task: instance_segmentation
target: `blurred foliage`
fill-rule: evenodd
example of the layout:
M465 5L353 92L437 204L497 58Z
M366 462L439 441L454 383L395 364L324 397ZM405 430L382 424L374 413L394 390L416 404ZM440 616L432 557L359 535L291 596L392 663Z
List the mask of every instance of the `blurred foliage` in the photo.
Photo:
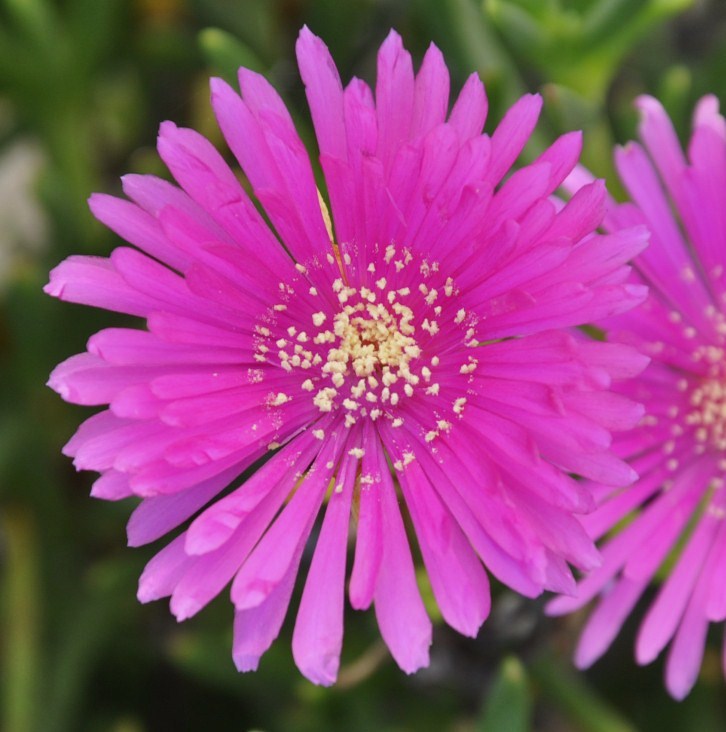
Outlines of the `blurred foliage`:
M669 700L661 686L662 663L640 670L632 663L633 622L604 659L585 675L575 672L568 662L581 619L576 616L556 622L543 619L540 605L496 588L492 614L477 640L463 639L440 624L436 629L431 667L410 678L398 671L381 645L372 615L349 612L340 685L325 691L301 679L291 662L289 626L254 675L237 675L230 658L232 608L221 596L198 617L178 627L162 604L141 607L134 598L135 579L155 547L130 551L123 546L128 504L96 503L87 497L91 476L76 473L59 451L85 412L64 404L43 385L53 364L82 349L88 334L125 319L54 302L40 293L50 267L72 252L107 254L117 242L89 214L84 201L92 190L118 191L118 175L125 171L165 173L153 150L156 127L164 118L195 127L221 143L207 101L206 78L213 73L233 80L237 65L244 64L267 75L287 100L305 141L313 143L293 53L297 30L305 22L328 43L343 75L373 79L376 48L393 25L419 60L431 39L445 51L456 89L473 69L486 81L491 103L491 126L521 93L540 90L546 96L545 117L526 155L530 157L567 128L585 128L585 160L597 174L611 176L611 145L634 135L633 97L644 92L660 95L684 136L694 100L708 90L726 99L726 3L718 0L369 0L348 3L329 0L0 0L0 155L30 141L43 160L32 189L14 192L38 203L50 233L46 241L13 240L12 207L0 210L0 299L0 560L0 723L6 732L155 732L167 730L449 730L457 732L602 732L699 730L706 732L726 729L726 712L717 646L710 646L696 690L682 705Z
M528 732L531 728L531 692L525 669L519 660L513 656L503 660L498 674L490 688L485 703L485 708L478 721L477 732Z

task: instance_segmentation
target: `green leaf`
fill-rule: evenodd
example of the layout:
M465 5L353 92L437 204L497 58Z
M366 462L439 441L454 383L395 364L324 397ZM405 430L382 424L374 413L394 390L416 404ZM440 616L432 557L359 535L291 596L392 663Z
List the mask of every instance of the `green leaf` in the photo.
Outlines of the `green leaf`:
M48 46L53 42L57 21L54 10L47 0L3 0L2 4L5 8L8 15L13 20L16 27L27 39L32 41L41 47Z
M198 38L199 45L205 58L215 71L231 83L236 83L237 71L242 66L261 73L266 71L265 65L255 53L247 45L231 34L216 28L207 28L200 32Z
M85 75L92 74L94 67L113 47L113 42L118 30L124 9L121 0L74 0L68 12L67 24L68 36L73 48L72 59L76 72L80 71Z
M516 657L510 656L503 661L487 699L485 706L476 728L477 732L528 732L531 728L531 697L529 684L524 667Z
M552 654L542 656L529 666L533 681L540 687L541 694L550 703L561 711L582 732L637 732L637 728L628 721L589 685L584 675L575 671Z

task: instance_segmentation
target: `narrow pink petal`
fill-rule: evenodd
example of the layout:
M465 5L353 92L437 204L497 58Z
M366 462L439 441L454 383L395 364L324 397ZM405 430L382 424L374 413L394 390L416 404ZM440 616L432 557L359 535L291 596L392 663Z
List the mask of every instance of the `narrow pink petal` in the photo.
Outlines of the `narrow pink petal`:
M294 485L296 476L306 469L317 453L320 443L311 435L307 434L292 441L282 449L236 490L217 501L203 512L191 525L187 532L186 541L186 551L191 554L202 554L216 549L232 535L251 512L273 491L278 493L282 490L281 500L285 498Z
M649 231L644 227L636 227L626 230L620 230L616 236L593 236L573 251L561 275L562 279L570 281L576 279L595 285L606 282L614 273L628 271L623 269L625 264L645 250L648 245Z
M636 656L639 663L648 663L654 659L671 639L676 631L685 611L692 590L696 584L706 553L709 549L715 527L713 521L701 520L697 528L670 575L659 592L658 596L648 612L639 631L636 646Z
M726 184L726 142L721 134L710 125L704 125L696 128L690 141L688 152L692 165L684 173L679 182L681 186L679 202L679 210L684 224L691 238L698 257L717 290L723 292L723 284L720 273L722 269L723 255L722 243L726 226L726 217L722 209L719 194ZM722 126L726 124L720 117Z
M542 587L530 577L530 569L520 556L515 557L508 553L497 541L501 536L501 528L507 526L508 515L502 521L499 515L493 515L491 525L479 518L488 518L489 506L484 506L481 511L477 511L462 498L464 481L456 467L451 454L447 454L445 462L448 475L443 473L438 465L422 450L417 458L424 468L432 484L445 504L488 569L501 581L527 597L535 597L541 593ZM487 530L489 526L496 527L497 531L490 534ZM485 484L477 480L476 485Z
M174 364L227 364L254 363L250 354L239 349L229 348L219 348L202 350L194 346L175 344L162 341L152 334L146 331L118 328L108 328L95 334L89 339L88 348L90 353L99 357L110 364L126 366L170 366Z
M45 293L65 301L97 307L112 311L145 317L158 303L156 299L133 289L123 280L109 259L78 255L69 257L51 271L49 283L43 288Z
M650 507L644 511L639 521L632 523L625 529L608 540L601 548L602 565L588 574L579 584L576 597L557 597L546 606L547 613L551 615L561 615L581 608L607 587L623 566L629 557L633 556L652 532L657 531L664 514L670 507L663 504ZM670 501L677 501L683 497L684 489L689 484L681 481L670 494Z
M210 324L192 317L165 312L153 312L147 319L147 329L162 340L173 343L192 344L202 347L230 347L250 349L254 349L254 337L251 331L240 328L231 323L227 328Z
M626 430L635 427L643 416L645 411L644 407L619 394L607 392L574 392L563 395L563 403L569 408L591 419L611 431Z
M168 495L182 491L210 478L233 465L237 466L240 475L254 460L254 455L250 456L248 448L243 448L232 452L223 459L216 461L209 461L193 468L181 468L168 462L160 456L154 459L133 473L130 479L131 486L135 494L145 497Z
M231 468L221 471L205 481L199 482L191 489L170 495L147 498L140 503L131 515L127 527L128 545L134 547L140 546L155 540L175 528L201 508L224 488L239 473L236 465Z
M704 612L704 602L707 591L707 585L702 580L697 586L690 600L675 636L669 652L665 670L665 677L666 687L672 696L679 701L685 698L696 683L703 659L709 622Z
M548 237L568 236L577 241L589 234L601 223L605 214L606 198L606 189L603 180L595 180L577 189L572 197L558 213L551 227L547 232Z
M673 125L665 110L659 101L651 96L644 95L635 99L635 105L641 115L638 131L654 163L672 195L679 195L679 178L686 166L686 160Z
M285 127L280 118L265 118L264 123L259 121L238 95L225 83L218 79L211 79L212 105L224 136L251 183L279 235L287 247L298 260L308 261L327 246L328 237L323 220L311 167L304 147L297 134Z
M310 532L333 474L330 468L325 467L328 462L336 462L342 446L338 444L330 444L334 438L329 438L328 443L316 460L302 485L298 487L293 496L239 571L233 583L231 596L236 608L244 610L261 604L283 578L290 565L302 550Z
M130 248L120 247L111 254L111 261L123 278L134 290L155 298L158 302L157 308L182 313L195 312L198 317L213 322L228 322L234 318L241 317L234 311L234 302L217 304L208 297L201 297L191 290L189 277L202 265L195 264L188 271L185 279L145 255Z
M152 392L147 384L140 384L127 387L120 391L114 396L109 405L111 411L119 417L139 420L156 418L164 405Z
M693 125L695 129L704 126L712 128L722 139L726 141L726 122L723 117L719 112L720 103L718 97L712 94L707 94L700 99L696 105L693 115Z
M139 439L143 440L158 432L158 425L151 423L138 423L132 420L118 418L109 411L105 410L86 420L66 444L63 449L63 453L74 458L74 464L80 469L88 469L102 471L110 469L119 450Z
M515 220L522 218L528 209L550 192L551 187L550 182L552 171L551 165L546 162L540 162L528 166L512 173L501 186L495 195L490 208L490 214L494 219Z
M401 38L395 31L391 31L382 45L378 54L376 89L376 96L378 127L378 148L377 153L387 170L390 165L397 150L409 138L411 127L414 99L414 77L411 56L403 47Z
M437 602L447 623L462 634L475 637L481 625L488 615L491 603L488 578L479 560L461 530L438 498L415 460L399 478L414 525L419 544Z
M96 193L89 198L89 206L95 217L123 239L156 258L182 271L188 266L190 260L184 253L175 248L165 235L157 220L133 203L104 194Z
M633 461L632 466L641 476L638 481L601 505L593 512L580 518L588 534L595 540L599 539L631 511L639 506L658 490L670 472L664 466L660 466L644 476L639 470L638 462ZM612 487L607 485L607 491L612 493ZM658 458L661 463L663 458L659 453Z
M435 45L431 44L426 52L420 69L415 79L414 102L410 134L412 138L426 134L437 125L444 122L448 111L449 91L449 75L442 53Z
M706 614L710 621L715 622L726 620L726 578L721 570L723 559L726 554L726 522L721 528L717 537L714 541L711 560L713 568L710 580L710 587L706 607Z
M193 561L187 567L175 586L170 599L170 610L179 622L192 617L217 596L233 577L248 554L252 543L251 538L240 531L217 549L207 554L193 557Z
M621 578L608 592L588 620L577 646L574 661L578 668L585 669L592 665L609 647L646 587L648 580L633 581Z
M370 423L365 428L364 442L366 446L361 469L360 488L355 552L349 587L349 597L351 605L356 609L367 609L373 600L383 553L382 518L380 487L383 472L389 469L377 434Z
M326 178L336 238L342 242L366 241L366 226L369 222L364 212L365 207L362 193L370 187L368 180L371 174L369 161L373 160L377 143L377 126L375 106L371 90L363 81L354 78L344 90L343 105L347 143L346 163L328 153L321 153L321 162ZM383 171L379 163L377 170ZM378 179L382 181L382 171Z
M260 605L248 609L235 611L233 650L233 658L236 668L241 672L253 671L257 669L261 657L268 649L279 634L288 608L298 571L299 561L291 564L283 578Z
M484 86L477 74L473 73L467 79L454 105L448 121L458 133L461 139L465 140L480 134L486 120L488 109L488 102Z
M120 500L131 496L133 493L129 485L129 481L127 476L114 470L108 470L99 477L93 484L90 495L95 498L107 500Z
M274 115L280 118L286 126L293 128L293 120L283 100L274 88L263 75L241 66L238 71L238 78L243 99L248 106L259 119L263 119L267 115Z
M579 130L563 134L535 160L533 164L549 163L550 167L549 193L553 192L565 179L571 172L577 163L582 149L582 134Z
M600 556L592 541L585 532L575 516L548 503L535 492L513 482L512 500L517 508L528 521L531 528L545 546L557 556L583 570L591 570L601 565Z
M143 383L159 374L159 370L144 367L134 368L114 367L91 353L83 353L71 357L57 366L50 375L48 385L66 401L78 404L95 406L109 403L118 392L128 387Z
M236 516L230 531L223 534L217 542L209 542L201 548L199 540L189 542L197 552L197 559L187 570L174 589L171 600L171 609L179 621L196 613L222 590L246 560L278 512L294 484L287 474L261 491L252 486L250 492L258 494L249 500L247 513ZM289 459L294 463L302 453L312 454L319 446L311 435L299 451L293 447L282 455L276 455L276 460L289 468ZM305 542L300 542L293 554L292 563L298 563Z
M140 602L145 603L170 595L179 579L193 560L185 554L183 546L184 539L182 534L167 545L148 562L139 580L137 597Z
M169 181L152 175L127 174L121 177L123 191L127 197L155 218L160 219L164 210L170 209L184 215L186 219L195 222L196 226L207 231L210 238L232 244L233 240L225 230L215 222L213 218L183 190Z
M342 84L333 60L324 42L304 26L300 33L296 46L296 51L301 77L304 83L321 154L342 160L347 160L345 128L343 118Z
M656 173L642 148L635 143L630 143L627 147L619 150L616 156L617 169L632 198L646 217L652 233L652 247L644 252L639 263L640 268L672 305L686 314L691 322L706 329L707 322L703 314L704 309L710 302L702 280L694 266ZM693 279L685 279L683 274L688 271L693 273Z
M521 98L508 110L492 136L492 162L487 174L487 180L493 183L498 183L516 160L524 147L534 129L542 107L542 98L537 95L526 95Z
M159 154L183 188L215 221L235 236L235 244L241 248L258 252L274 261L285 259L282 249L257 212L235 176L212 144L205 138L191 129L180 128L170 122L164 122L160 128L158 142Z
M380 487L382 518L383 553L374 602L376 616L382 637L400 668L410 674L428 665L432 628L421 598L416 581L414 567L389 470L381 473L382 480Z
M150 380L149 384L154 394L161 399L172 399L188 397L232 388L248 382L250 378L249 373L245 370L232 366L225 368L218 365L196 369L175 370L172 374L163 374Z
M294 401L287 405L270 410L263 405L243 411L236 415L190 429L180 429L176 440L164 449L163 459L175 468L188 469L219 461L239 453L250 464L267 452L271 442L283 444L317 416L309 403Z
M337 677L343 640L343 620L347 540L350 511L358 464L358 460L346 453L342 460L336 480L337 485L330 497L303 592L292 638L292 650L296 665L306 678L314 683L326 686L333 684ZM359 431L353 431L346 444L346 449L357 445Z

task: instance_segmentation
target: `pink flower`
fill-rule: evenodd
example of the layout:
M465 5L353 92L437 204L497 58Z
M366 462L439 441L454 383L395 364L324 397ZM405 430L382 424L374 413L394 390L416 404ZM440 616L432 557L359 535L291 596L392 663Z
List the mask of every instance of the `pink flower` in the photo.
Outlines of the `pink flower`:
M658 570L668 572L641 625L635 646L638 664L650 663L672 640L665 671L666 686L673 697L685 698L697 679L709 623L726 620L726 497L723 489L726 451L726 280L723 273L726 262L726 124L713 97L704 97L696 109L693 132L686 160L667 115L657 100L644 96L637 101L642 115L640 134L646 149L634 142L616 152L617 169L635 204L611 205L605 224L611 229L645 222L652 232L652 246L637 259L635 281L649 284L652 293L644 306L609 323L610 340L633 345L653 359L640 379L618 387L621 394L645 403L647 413L636 430L615 440L614 449L621 458L630 460L641 479L624 490L593 486L600 508L582 520L593 540L609 535L602 545L603 564L580 583L578 598L559 598L549 605L553 615L578 609L600 593L601 601L589 619L576 652L576 664L587 668L606 650ZM580 173L572 181L575 187L586 179Z
M317 516L326 506L295 623L292 655L303 674L318 684L335 682L342 643L346 560L351 514L357 527L348 598L356 610L374 606L381 634L401 668L410 673L427 664L432 629L417 584L404 518L411 521L436 600L448 625L473 637L490 611L488 571L524 595L575 588L567 562L589 570L599 557L574 515L591 509L591 497L567 470L622 487L635 479L633 470L609 452L610 432L637 424L642 408L608 390L611 381L637 374L647 360L628 346L592 342L565 329L629 309L644 299L644 287L625 283L628 261L645 246L646 232L638 227L607 236L592 234L604 215L604 189L600 181L586 187L563 209L548 199L578 160L580 135L563 136L535 162L502 182L534 128L542 103L535 95L522 98L490 137L481 133L488 107L481 81L470 76L447 119L450 80L441 53L432 45L417 76L397 34L391 33L379 52L376 93L357 78L344 89L322 41L303 28L297 48L326 180L333 222L315 183L311 163L281 99L260 75L240 69L241 97L221 80L212 80L212 105L225 136L271 225L262 217L222 157L198 133L163 123L157 149L181 188L150 176L125 176L127 201L95 194L90 207L100 220L139 249L119 248L108 258L72 257L53 271L47 292L63 299L145 317L148 330L112 328L92 336L87 351L56 367L49 384L70 402L110 407L86 421L64 449L78 468L102 472L91 493L103 499L142 498L128 525L129 544L138 547L192 520L148 565L139 584L141 602L171 595L171 610L179 620L192 616L230 583L235 612L234 660L241 671L253 669L279 632Z

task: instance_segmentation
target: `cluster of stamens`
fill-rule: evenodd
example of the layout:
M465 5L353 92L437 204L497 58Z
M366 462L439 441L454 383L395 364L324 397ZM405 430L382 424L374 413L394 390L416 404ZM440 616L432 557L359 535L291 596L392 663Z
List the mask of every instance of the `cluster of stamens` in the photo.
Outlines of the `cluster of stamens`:
M355 424L360 418L387 419L394 428L403 425L406 416L400 410L407 400L419 395L433 399L442 396L442 385L437 377L442 368L459 374L463 386L472 380L478 361L463 349L478 345L475 335L475 319L459 304L459 293L452 279L441 276L437 262L416 261L410 251L389 245L377 263L368 263L364 271L354 270L349 253L337 258L329 254L326 263L316 262L306 267L297 266L300 277L279 287L284 300L268 310L257 326L255 361L279 367L291 374L300 372L299 392L271 392L266 404L273 408L305 394L322 414L342 409L346 428ZM459 392L448 394L444 410L438 402L432 410L432 421L425 435L426 442L451 429L451 419L461 416L467 401L465 385ZM434 343L443 337L442 326L446 326L447 346L441 354ZM451 346L452 327L459 335ZM302 292L305 296L291 304Z
M676 450L677 442L688 430L695 442L693 449L696 454L703 454L708 450L726 451L726 373L723 368L726 361L726 316L713 305L708 305L703 312L707 320L711 322L713 330L711 343L696 343L691 355L698 376L694 373L692 377L679 379L676 386L680 395L666 410L667 417L672 420L670 431L672 437L665 442L662 449L670 457L666 464L669 470L673 471L679 467L680 461L672 455ZM692 341L697 337L697 329L684 323L684 319L680 312L673 311L669 313L669 321L679 328L684 339ZM663 341L649 344L652 354L660 354L665 348ZM644 419L644 424L655 425L659 420L654 416L649 416ZM683 276L686 281L691 281L692 273L684 269ZM726 470L726 457L719 460L719 469Z
M384 278L377 282L376 289L347 287L339 277L333 284L341 309L333 318L330 329L320 329L313 339L314 343L330 344L321 372L329 377L329 383L316 390L314 402L322 412L331 411L335 398L342 395L342 406L347 411L346 424L351 427L359 416L368 416L374 421L381 416L386 405L395 407L401 399L412 397L417 387L423 383L428 394L438 394L439 384L432 381L432 370L439 365L439 358L434 356L420 364L422 353L415 337L414 313L403 301L410 293L409 288L386 291L386 282ZM309 380L302 385L311 391L315 388Z
M695 439L702 443L709 443L719 450L726 450L726 384L723 380L708 379L692 390L690 396L690 404L693 408L686 416L685 420L687 424L696 426Z

